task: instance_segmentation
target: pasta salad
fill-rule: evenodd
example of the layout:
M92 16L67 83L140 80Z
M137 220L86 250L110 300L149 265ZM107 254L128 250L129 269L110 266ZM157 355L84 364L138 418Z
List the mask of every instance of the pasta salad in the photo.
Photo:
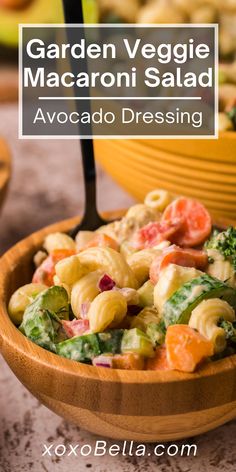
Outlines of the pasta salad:
M11 319L24 335L41 347L66 358L100 367L136 370L176 370L184 372L193 372L205 362L211 362L236 352L236 229L231 227L223 231L212 231L212 220L207 210L200 202L184 197L175 198L164 190L158 189L147 194L144 203L132 206L121 220L112 222L94 231L79 231L74 241L68 234L56 232L46 236L42 249L33 257L36 267L31 283L19 288L10 298L8 310Z

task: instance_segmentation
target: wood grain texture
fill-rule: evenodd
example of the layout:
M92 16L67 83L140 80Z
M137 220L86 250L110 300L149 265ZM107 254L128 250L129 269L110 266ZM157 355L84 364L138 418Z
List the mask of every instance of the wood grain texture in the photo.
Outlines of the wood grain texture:
M3 256L0 262L0 316L1 320L0 343L2 354L15 374L28 389L55 412L93 432L121 439L133 439L145 441L166 440L184 437L206 431L226 422L236 416L236 356L205 365L194 374L185 374L178 372L126 371L97 368L65 359L55 355L37 346L21 334L10 321L6 309L9 298L15 289L29 281L33 271L32 256L41 245L44 236L53 230L66 231L73 226L79 219L71 219L46 228L32 235L15 246Z
M210 409L197 412L192 412L180 415L151 416L136 416L120 415L101 413L91 411L72 406L55 400L44 395L39 395L38 398L43 404L60 416L75 424L79 425L83 428L102 437L108 437L120 440L124 440L148 442L166 441L182 439L204 433L213 429L233 419L236 415L236 402Z
M9 148L6 142L3 138L0 137L0 207L1 207L3 203L6 196L7 191L11 173L11 157Z

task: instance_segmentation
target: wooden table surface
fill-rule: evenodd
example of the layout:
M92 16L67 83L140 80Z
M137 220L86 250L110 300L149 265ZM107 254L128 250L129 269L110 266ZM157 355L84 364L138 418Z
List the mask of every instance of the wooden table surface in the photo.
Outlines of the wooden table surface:
M89 470L96 472L143 472L147 471L170 472L220 472L235 472L236 456L235 438L236 434L236 420L202 436L175 443L179 446L184 443L195 443L199 449L196 457L183 457L179 455L172 457L165 455L158 458L152 454L152 445L148 446L147 457L124 456L82 457L69 456L57 457L42 456L45 444L64 445L89 444L93 447L97 438L89 433L70 425L41 405L20 383L0 356L0 472L83 472ZM81 213L83 204L83 193L80 162L78 158L78 145L76 141L18 141L17 136L17 108L15 104L1 105L0 106L0 134L8 139L13 151L13 176L7 200L1 215L0 248L1 253L24 236L49 223ZM129 205L133 200L114 184L103 172L99 169L99 207L108 210ZM108 441L108 446L115 442Z

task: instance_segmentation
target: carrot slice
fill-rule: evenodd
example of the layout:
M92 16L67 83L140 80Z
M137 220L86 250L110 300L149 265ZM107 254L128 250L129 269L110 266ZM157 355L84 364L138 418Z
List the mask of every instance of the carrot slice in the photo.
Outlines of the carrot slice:
M165 210L162 217L162 222L173 220L177 218L184 218L184 222L179 231L175 233L173 242L174 242L180 246L187 247L197 246L203 243L211 233L212 224L210 215L206 208L198 201L183 197L180 197L169 205Z
M197 365L207 357L212 356L214 352L214 348L213 343L204 337L199 333L187 325L170 325L167 330L165 342L166 342L167 356L168 361L171 368L177 370L184 372L192 372L196 369Z
M188 249L181 248L175 245L172 245L165 249L164 249L162 254L154 259L150 267L149 275L152 283L156 284L158 280L161 271L171 263L185 267L193 267L197 269L202 270L207 266L208 261L208 257L205 251L188 248Z
M93 238L80 249L82 251L89 248L94 247L108 247L113 249L117 251L119 250L119 246L117 242L112 238L104 233L96 233Z
M168 361L167 356L167 352L166 347L167 346L163 345L156 349L156 353L154 358L151 358L147 359L146 368L148 370L172 370Z
M36 270L34 273L32 281L34 283L43 283L48 286L50 286L54 285L54 283L53 279L55 275L55 267L56 263L63 259L75 254L75 251L68 249L59 249L52 251L52 252L42 263Z
M52 251L50 255L51 255L52 259L55 264L61 260L65 258L69 257L76 254L76 253L74 250L70 249L56 249Z
M50 286L54 285L53 278L55 274L55 263L54 263L51 255L49 255L36 270L33 275L32 282L35 283L42 283L48 286Z
M133 239L132 244L135 248L140 249L148 248L153 247L166 240L168 241L172 241L173 237L181 228L183 223L184 223L184 219L179 217L173 219L170 221L155 222L151 222L146 225L138 230L134 235Z
M117 369L136 370L143 370L144 368L144 358L141 356L137 354L132 353L129 353L125 354L116 354L112 359L112 367Z

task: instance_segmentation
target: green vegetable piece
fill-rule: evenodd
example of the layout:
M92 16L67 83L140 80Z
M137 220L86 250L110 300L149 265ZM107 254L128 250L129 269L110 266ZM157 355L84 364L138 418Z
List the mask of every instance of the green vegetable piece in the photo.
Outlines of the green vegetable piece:
M70 359L81 362L91 362L93 358L100 354L105 353L112 353L110 354L120 353L121 349L121 342L124 330L120 329L115 329L106 332L93 334L89 334L81 336L77 336L57 344L56 349L57 354Z
M56 333L57 329L55 329L55 324L50 312L46 310L37 310L31 318L28 317L27 321L20 326L20 330L32 341L38 345L50 351L55 352L55 343ZM57 327L59 327L59 323Z
M146 334L148 335L152 342L154 346L163 344L165 340L166 330L165 325L163 320L162 320L158 323L150 323L147 328Z
M23 321L32 316L32 312L39 310L48 310L56 315L60 319L64 319L69 320L69 304L67 291L63 287L59 286L53 286L40 293L34 300L26 309L24 314Z
M122 352L121 351L121 343L124 331L123 329L114 329L101 333L97 333L97 335L99 342L100 349L101 353L110 353L114 354Z
M203 300L211 298L221 298L226 301L235 309L236 305L236 290L230 287L226 284L217 279L206 274L204 274L181 286L165 303L163 307L163 316L166 327L172 324L188 324L192 310Z
M60 319L68 319L69 313L68 295L65 289L59 286L53 286L40 293L33 301L32 303L28 305L24 313L22 322L19 329L24 334L31 340L42 347L54 352L55 350L55 344L57 341L57 333L59 332L60 324Z
M62 342L56 345L56 353L64 357L75 361L84 362L91 362L93 358L101 354L99 342L97 334L87 334L89 335L77 336Z
M129 330L125 330L122 341L121 346L121 352L124 353L131 352L139 354L144 356L145 357L153 357L154 355L154 351L153 347L152 342L148 336L138 328L134 328Z
M144 307L149 306L153 306L154 304L154 294L153 296L154 290L154 285L150 282L152 281L148 280L138 289L139 299L139 306Z
M219 327L223 328L226 334L226 339L229 341L236 343L236 324L235 320L234 322L227 321L223 319L219 321Z
M208 240L205 244L205 248L210 249L215 249L219 251L224 257L225 259L229 259L233 266L236 273L236 228L230 227L226 230L222 232L214 231L212 236L210 240Z

